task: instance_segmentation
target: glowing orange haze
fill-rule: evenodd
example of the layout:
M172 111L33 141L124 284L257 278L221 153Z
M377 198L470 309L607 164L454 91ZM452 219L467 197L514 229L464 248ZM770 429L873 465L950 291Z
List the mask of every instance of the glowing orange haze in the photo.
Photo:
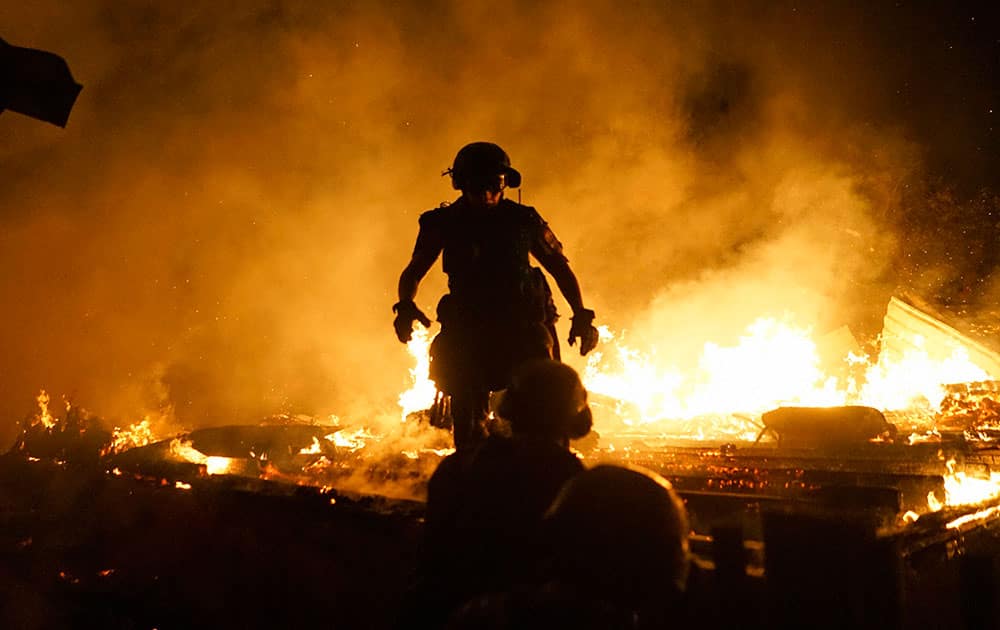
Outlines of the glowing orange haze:
M256 421L277 412L364 417L381 413L399 390L408 366L390 327L394 286L412 248L419 213L455 197L447 179L438 176L465 142L484 139L501 143L524 175L523 201L537 207L562 240L598 322L647 336L668 329L693 338L709 303L716 313L743 309L750 317L726 330L739 333L772 302L829 314L817 330L852 318L869 301L854 288L875 287L896 249L884 217L897 210L902 182L919 167L918 152L897 125L868 125L884 81L871 75L870 58L881 58L881 32L844 51L840 34L821 13L790 29L786 16L731 3L701 7L649 2L623 11L619 2L590 2L569 12L554 3L521 3L485 38L481 28L497 18L494 5L447 1L434 12L412 3L247 3L103 7L102 3L60 3L44 0L7 13L5 39L63 53L85 87L65 131L4 113L0 138L1 267L10 271L0 283L0 342L8 362L0 386L0 438L10 437L42 385L122 427L145 415L170 417L176 429ZM417 302L430 314L445 282L437 267L421 287ZM832 93L826 77L836 70L839 84Z

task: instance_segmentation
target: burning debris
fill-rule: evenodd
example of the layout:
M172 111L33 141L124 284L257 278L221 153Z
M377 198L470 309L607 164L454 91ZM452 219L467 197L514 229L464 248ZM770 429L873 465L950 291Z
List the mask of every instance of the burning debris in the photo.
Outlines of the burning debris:
M583 375L588 390L612 404L601 406L611 413L597 415L600 433L622 433L691 439L754 441L762 430L761 413L788 406L808 407L865 406L881 410L900 430L927 432L939 422L948 422L943 404L953 384L1000 378L1000 355L895 297L888 304L878 357L873 361L855 351L856 342L839 342L846 351L833 362L821 360L820 346L809 329L769 317L755 320L735 346L706 343L697 368L689 374L619 342L610 331L603 330L605 345L615 352L594 353Z
M994 440L1000 435L1000 384L997 380L952 384L945 387L946 394L941 403L938 424L942 429L968 432L981 440Z
M847 543L859 549L893 547L900 562L930 562L954 570L932 541L980 540L1000 521L1000 450L995 443L1000 393L997 355L911 305L895 300L889 305L881 354L872 362L849 352L841 377L828 376L807 331L773 320L759 320L737 346L707 344L699 375L683 375L616 341L608 330L603 330L606 357L593 357L583 377L591 391L599 438L579 447L586 463L617 461L642 465L667 477L685 500L691 519L693 550L719 568L731 562L743 572L727 589L760 589L759 581L783 585L783 572L800 565L806 553L799 548L837 524L859 534ZM156 435L149 418L109 432L98 428L101 422L68 403L63 414L53 412L48 394L39 394L37 414L29 419L11 454L39 467L47 461L83 464L110 477L197 497L236 488L256 494L289 493L321 499L328 509L362 509L390 515L414 513L402 499L423 499L427 478L450 449L450 433L429 426L427 410L441 399L427 376L428 335L416 334L408 346L417 366L411 372L411 387L399 397L401 419L359 424L281 417L263 425L206 428L172 435ZM784 539L774 538L797 514L805 519L802 533ZM63 571L68 576L97 574L107 568L86 567L86 571ZM725 544L730 539L739 541L738 554ZM735 383L728 398L725 382Z
M583 380L592 394L598 438L579 445L588 461L607 459L643 460L675 480L680 473L668 464L687 448L702 454L714 448L726 459L784 457L796 460L795 470L844 467L836 461L875 459L887 472L937 448L955 453L946 468L935 454L928 463L945 485L922 491L927 500L919 504L907 498L906 508L918 515L951 506L981 502L999 493L1000 485L989 469L963 471L961 463L990 446L995 435L999 387L1000 356L935 318L894 297L888 306L879 357L873 362L851 352L841 358L851 376L840 378L825 373L809 331L774 319L758 319L735 347L706 343L698 374L686 375L620 343L607 328L600 329L605 349L589 359ZM407 347L416 365L411 370L411 387L400 395L401 421L341 427L339 417L321 425L308 418L281 418L272 426L211 428L161 437L154 435L149 417L110 434L80 410L67 404L64 416L54 417L47 393L38 395L39 411L27 424L13 451L27 456L100 462L106 468L184 483L206 476L232 476L421 499L425 481L442 456L450 452L447 432L430 427L425 420L440 398L428 374L429 333L418 328ZM766 469L777 480L775 465L753 466L753 473L730 470L731 482L700 472L704 487L774 488L763 481ZM810 490L810 483L781 483L782 491ZM708 470L702 458L697 454L694 470ZM857 347L841 336L839 348Z
M10 452L30 457L43 458L57 461L90 464L96 463L111 440L111 435L100 427L83 409L73 405L68 401L64 401L64 413L58 417L53 414L49 407L51 400L46 391L42 390L37 397L38 413L26 419L22 424L23 428Z
M2 508L5 561L0 583L27 612L50 603L5 572L37 548L21 575L58 574L53 591L142 611L144 599L117 596L135 575L116 547L169 563L181 538L193 549L181 567L137 587L182 610L200 597L177 583L257 582L225 593L229 600L259 602L263 593L291 603L261 618L207 615L200 626L302 625L296 578L266 552L279 546L291 566L341 596L373 588L362 574L390 544L343 528L347 491L420 498L422 481L451 445L432 425L447 408L427 376L427 335L414 341L414 387L396 408L367 418L353 409L394 390L394 362L380 356L387 327L369 320L385 292L357 290L383 280L402 223L402 204L436 195L439 179L417 176L447 146L481 122L528 159L526 202L548 208L605 312L636 328L602 331L601 354L581 363L600 435L575 446L587 461L640 461L674 480L694 513L695 545L727 586L763 577L798 597L833 592L788 568L824 569L849 584L844 558L888 559L857 582L891 574L872 599L838 591L845 608L871 606L873 616L894 604L906 576L936 581L930 602L972 583L977 595L998 582L986 569L941 580L925 561L935 554L964 566L977 558L968 544L996 521L999 370L989 349L919 304L892 300L879 352L868 352L881 292L898 281L929 293L953 279L990 302L998 203L928 202L927 182L942 174L966 191L995 175L995 68L989 16L973 7L921 10L908 4L848 10L836 3L748 7L733 2L672 9L661 3L602 3L571 15L540 2L519 7L514 26L482 34L484 8L454 2L430 13L395 2L327 9L304 2L188 10L125 6L34 7L8 25L66 45L89 75L77 126L58 138L7 115L14 141L6 144L7 267L21 271L6 282L10 395L57 382L115 418L114 427L47 396L8 456ZM63 507L40 499L18 513L10 496L57 497L78 482L82 488L58 515L83 530L105 512L127 526L82 540L70 526L53 534L28 517ZM203 426L313 405L351 411L342 424L326 418L258 426ZM648 338L659 329L708 341L693 358ZM465 112L444 126L439 100L418 97L458 89ZM180 423L167 427L133 413L166 401L176 402ZM524 85L513 101L473 86L482 77ZM128 618L122 627L183 627L191 618ZM52 626L116 627L113 610L104 618L55 620ZM830 510L811 523L760 515L807 509ZM865 321L863 334L825 328L840 315ZM703 336L688 326L703 316L727 330ZM364 611L355 617L320 617L322 625L365 625ZM62 67L68 106L80 89ZM784 316L774 304L826 311ZM345 574L308 570L334 560ZM379 521L359 520L358 532L377 531ZM328 334L339 321L350 333Z
M142 447L156 440L150 426L150 421L148 417L141 421L133 424L124 429L115 427L112 433L111 441L102 451L102 455L106 455L115 453L119 453L129 449Z

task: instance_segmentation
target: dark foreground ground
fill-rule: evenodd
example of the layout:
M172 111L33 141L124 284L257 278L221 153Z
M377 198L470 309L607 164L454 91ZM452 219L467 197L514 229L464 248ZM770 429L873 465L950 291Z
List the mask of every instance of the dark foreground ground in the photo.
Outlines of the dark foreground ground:
M359 496L255 478L205 475L203 466L144 457L144 474L109 473L104 463L60 464L54 457L33 461L20 454L0 455L0 629L13 628L384 628L393 626L399 603L412 579L420 544L423 504ZM863 475L845 487L835 485L797 496L690 489L704 465L674 479L693 519L692 549L703 563L691 574L681 628L822 628L1000 628L1000 504L993 502L925 515L908 528L883 528L880 507L888 496L895 512L904 492L863 485ZM725 468L716 456L709 468L724 477L741 467ZM955 518L986 509L982 517L952 528ZM690 468L678 452L664 459L679 470ZM593 544L615 544L613 537Z
M377 628L391 624L400 594L408 584L416 558L422 508L419 504L325 494L315 489L233 478L193 479L190 489L179 489L171 482L111 475L91 469L75 469L46 461L28 462L20 457L0 456L0 628L292 628L296 627Z

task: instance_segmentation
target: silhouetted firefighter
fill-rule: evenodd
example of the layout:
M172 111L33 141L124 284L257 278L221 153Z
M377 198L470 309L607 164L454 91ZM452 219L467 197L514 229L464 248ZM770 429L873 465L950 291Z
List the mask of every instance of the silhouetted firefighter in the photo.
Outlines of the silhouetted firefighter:
M595 348L599 336L593 325L594 313L584 307L579 284L555 235L535 209L504 198L504 189L519 186L522 178L499 145L478 141L461 148L447 174L451 175L453 187L463 193L455 202L421 214L413 257L400 276L394 325L398 338L405 343L410 339L414 321L430 326L430 320L414 303L418 285L440 254L443 258L443 269L448 277L449 292L437 304L437 318L443 328L431 345L431 377L448 400L457 450L475 445L483 436L490 392L507 388L514 368L530 358L560 358L554 323L558 317L544 273L530 264L529 253L551 274L574 313L568 343L580 340L581 355Z

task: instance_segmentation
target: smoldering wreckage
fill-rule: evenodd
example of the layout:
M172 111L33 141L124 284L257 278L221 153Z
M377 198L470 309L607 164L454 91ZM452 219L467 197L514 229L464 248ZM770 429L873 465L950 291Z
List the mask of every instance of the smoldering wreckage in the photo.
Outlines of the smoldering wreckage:
M155 440L146 421L110 433L71 405L54 412L45 393L16 443L2 459L5 620L108 627L301 624L334 619L340 627L386 627L417 561L426 478L449 448L449 433L428 426L417 409L404 418L398 434L379 434L363 426L340 426L305 418L275 417L258 426L218 426ZM685 436L648 426L600 421L601 437L575 444L586 462L628 462L657 471L673 483L690 510L692 551L707 578L690 595L706 602L702 627L807 624L819 617L855 627L988 627L994 623L1000 524L1000 379L1000 354L904 301L893 299L886 315L883 352L908 352L898 345L917 338L920 348L958 348L988 372L990 380L945 384L939 404L886 411L859 405L779 407L756 416L738 414L758 435L693 432ZM596 393L598 413L623 418L623 400Z
M642 379L636 364L614 373L595 356L583 377L593 399L599 435L574 444L586 462L628 462L655 470L673 483L689 509L693 557L707 578L691 586L689 596L700 602L699 627L805 627L818 621L857 628L994 627L1000 583L1000 357L987 335L972 333L895 297L887 307L879 357L867 363L854 355L849 332L839 335L840 349L865 372L849 386L820 379L816 391L795 396L793 406L737 398L727 409L705 407L694 394L684 403L657 390L663 378ZM436 395L426 376L426 335L410 343L417 365L412 389L401 396L402 420L393 431L298 417L275 417L255 426L225 426L155 437L148 421L110 431L77 407L58 405L43 392L15 444L0 460L0 587L0 624L11 627L298 627L319 622L338 627L387 627L417 562L427 477L450 447L449 433L429 427L422 415ZM53 64L62 77L55 111L37 111L31 100L5 95L4 107L62 125L80 88L57 58L34 56L31 62ZM778 354L768 379L783 380L782 361L797 370L794 358Z

